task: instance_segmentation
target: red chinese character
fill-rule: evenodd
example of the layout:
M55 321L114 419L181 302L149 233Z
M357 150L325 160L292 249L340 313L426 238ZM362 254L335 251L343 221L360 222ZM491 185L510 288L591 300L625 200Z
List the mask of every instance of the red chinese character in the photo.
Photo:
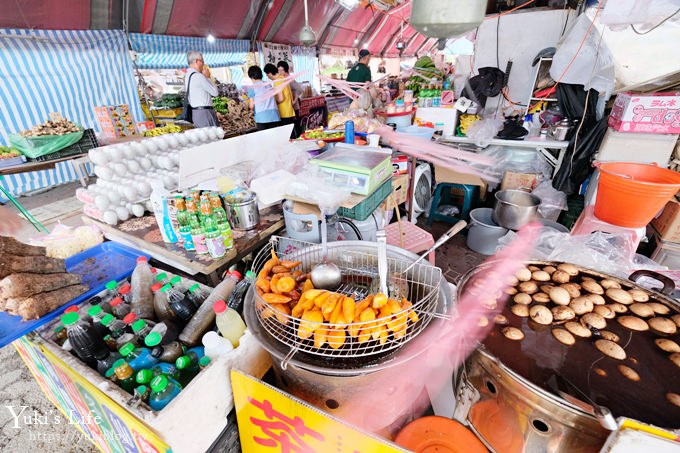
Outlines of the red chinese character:
M301 453L314 453L314 451L302 438L308 435L319 441L325 441L324 437L319 433L306 427L303 420L299 417L291 418L277 411L273 408L271 403L267 399L261 402L249 397L249 403L262 410L266 419L262 419L251 417L250 420L253 424L260 427L262 431L267 437L252 437L257 444L267 447L279 447L282 453L296 452Z
M662 102L659 100L657 99L653 99L655 100L652 100L650 107L657 107L662 106Z

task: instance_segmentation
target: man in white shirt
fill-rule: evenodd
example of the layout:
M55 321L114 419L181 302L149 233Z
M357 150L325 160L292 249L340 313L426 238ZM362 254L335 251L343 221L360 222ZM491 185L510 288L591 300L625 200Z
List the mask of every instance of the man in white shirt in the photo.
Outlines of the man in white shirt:
M204 66L203 55L199 52L193 51L189 51L187 57L189 68L185 76L184 88L188 96L188 101L189 105L192 110L192 121L196 128L214 126L220 126L212 103L212 98L218 95L217 87L210 80L210 72L208 68Z

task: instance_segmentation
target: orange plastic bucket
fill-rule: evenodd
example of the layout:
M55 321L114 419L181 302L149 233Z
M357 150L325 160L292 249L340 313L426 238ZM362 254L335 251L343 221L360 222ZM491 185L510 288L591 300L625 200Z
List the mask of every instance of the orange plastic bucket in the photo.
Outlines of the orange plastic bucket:
M653 165L621 162L595 163L600 172L594 211L595 216L601 220L619 226L634 228L640 228L648 224L665 205L680 189L680 173Z

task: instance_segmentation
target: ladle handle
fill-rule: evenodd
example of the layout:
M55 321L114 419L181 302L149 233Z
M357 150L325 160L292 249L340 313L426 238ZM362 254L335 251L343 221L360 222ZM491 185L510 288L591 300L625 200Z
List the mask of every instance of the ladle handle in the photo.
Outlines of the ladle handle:
M326 260L328 255L327 248L327 237L328 237L326 217L324 213L322 211L321 220L321 229L322 251L322 257L324 261Z
M386 234L384 230L380 230L376 232L376 238L378 246L378 268L380 288L380 292L388 296L387 281L387 261L386 238Z
M467 226L467 222L463 220L460 220L443 235L427 250L415 261L405 269L402 273L406 272L412 268L423 259L433 251L442 245L446 242L452 237L462 230Z

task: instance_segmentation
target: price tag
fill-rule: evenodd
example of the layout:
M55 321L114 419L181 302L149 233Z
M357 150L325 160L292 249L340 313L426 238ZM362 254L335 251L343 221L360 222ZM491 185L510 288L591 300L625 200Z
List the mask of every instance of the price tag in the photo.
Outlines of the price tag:
M454 108L458 110L463 113L467 111L468 108L472 105L472 101L471 100L464 97L460 97L455 103Z

